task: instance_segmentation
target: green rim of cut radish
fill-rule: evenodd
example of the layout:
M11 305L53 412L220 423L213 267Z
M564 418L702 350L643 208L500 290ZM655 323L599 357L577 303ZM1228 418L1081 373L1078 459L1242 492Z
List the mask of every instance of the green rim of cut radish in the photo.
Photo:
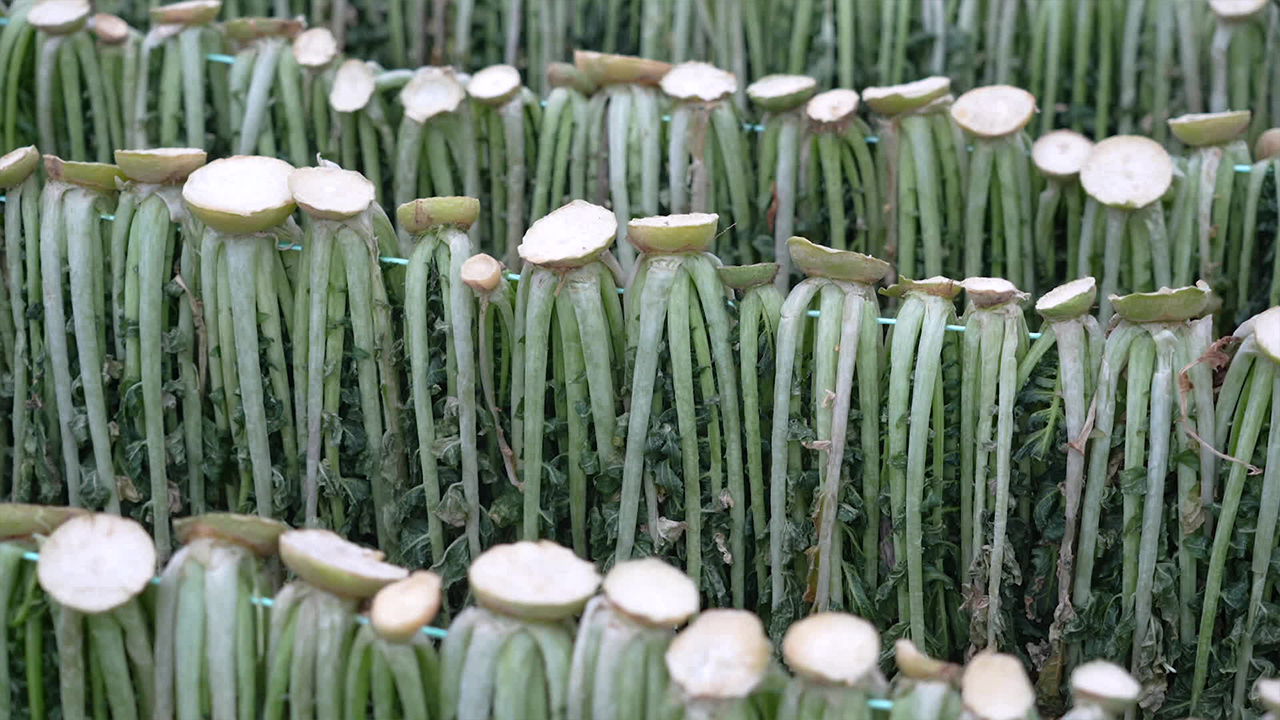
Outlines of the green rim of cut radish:
M1042 136L1032 146L1032 159L1037 169L1043 174L1054 179L1067 180L1078 176L1094 145L1093 141L1079 133L1066 129L1053 131Z
M579 267L593 261L609 249L617 233L617 219L612 211L582 200L574 200L531 223L517 249L521 260L540 266L566 268Z
M441 602L441 577L429 571L415 571L407 577L383 587L373 598L369 612L370 623L380 636L392 642L405 642L411 639L437 616Z
M794 236L789 238L787 244L790 258L797 269L801 270L806 276L866 284L875 284L885 279L891 266L886 262L877 258L852 251L838 250L816 244L802 237Z
M299 34L294 40L292 46L294 57L300 67L318 69L328 66L340 53L341 48L331 30L324 27L318 27L309 29Z
M468 258L460 268L460 279L477 293L489 293L498 287L502 280L504 265L488 254L480 253Z
M933 658L921 652L910 639L900 638L895 643L895 663L901 675L912 680L937 681L952 683L956 682L963 672L963 666Z
M100 43L110 46L118 45L128 39L131 29L126 21L119 17L108 13L96 13L89 19L89 24Z
M455 111L467 96L451 68L424 67L417 70L401 91L399 97L406 116L420 124L439 114Z
M980 277L974 277L963 280L961 284L969 301L978 308L989 308L1005 304L1012 301L1019 301L1027 299L1029 295L1021 291L1011 282L1002 278Z
M66 161L54 155L44 155L43 160L46 176L51 180L67 182L89 189L111 192L118 190L118 182L126 179L119 167L113 164L90 162Z
M1187 114L1168 120L1168 125L1173 135L1188 146L1199 147L1225 144L1239 138L1247 130L1252 118L1252 112L1247 110L1211 113Z
M1273 158L1280 154L1280 128L1272 128L1263 132L1259 137L1254 146L1254 156L1255 160L1265 160Z
M642 253L666 253L703 252L709 249L715 237L719 216L714 213L689 213L683 214L639 218L629 221L627 228L627 240Z
M349 113L358 111L366 107L376 89L376 80L374 72L364 60L348 59L341 64L335 74L330 88L329 101L331 108L338 112Z
M155 25L169 24L174 25L199 25L211 22L217 18L222 6L221 0L187 0L152 8L149 10L151 22Z
M472 76L466 87L467 94L480 103L494 107L503 105L520 93L521 79L519 71L513 65L499 64L484 68Z
M657 85L672 67L670 63L639 57L591 51L574 50L574 66L598 86L620 84Z
M202 222L217 231L232 234L250 234L266 230L282 223L294 211L295 205L288 178L295 168L283 160L258 156L234 156L210 162L192 173L183 186L183 198L190 209Z
M1271 713L1280 713L1280 679L1274 678L1261 678L1254 684L1254 692L1261 704Z
M1138 701L1142 688L1136 679L1122 667L1104 660L1095 660L1079 666L1071 673L1071 685L1076 704L1093 704L1114 715L1122 715L1130 710Z
M802 75L773 74L760 79L747 86L746 93L753 102L768 112L784 112L795 108L809 100L816 93L817 83L814 78Z
M939 99L949 95L952 83L948 77L934 76L907 83L893 86L865 88L861 94L862 100L876 113L890 117L922 108Z
M689 101L714 102L725 98L738 91L738 82L735 75L705 62L691 61L676 65L661 79L660 86L664 93L677 100Z
M479 216L480 204L477 198L463 196L421 198L404 203L397 208L397 219L404 230L411 234L418 234L437 227L448 226L456 226L465 230L473 224Z
M909 292L919 292L949 299L954 299L963 288L962 283L940 276L920 280L914 280L901 277L898 282L879 291L884 295L890 297L903 297Z
M1154 292L1142 293L1134 293L1122 296L1111 296L1110 300L1116 313L1126 320L1136 323L1169 322L1180 322L1202 316L1208 308L1211 301L1211 290L1203 281L1198 281L1196 285L1173 289L1166 287Z
M782 654L788 666L798 675L818 682L857 687L863 687L877 675L880 650L880 638L873 624L863 619L847 613L826 612L812 615L794 623L788 629L782 642Z
M496 545L483 553L468 568L468 581L479 605L500 614L531 620L559 620L578 614L602 581L593 564L580 558L569 549L547 540Z
M25 19L32 27L52 35L66 35L83 27L92 12L90 4L87 0L43 0L30 7Z
M131 519L111 514L88 514L69 519L52 532L41 546L37 570L38 579L42 589L61 605L86 613L102 613L123 605L145 589L155 574L156 554L153 540L142 525Z
M258 39L272 37L294 38L304 30L306 24L300 20L279 18L258 17L254 18L236 18L222 23L224 34L230 39L241 43L245 43Z
M371 597L385 586L408 576L408 570L382 561L385 555L379 551L367 549L346 540L332 531L319 529L285 531L279 538L279 553L286 566L308 583L343 597L358 598Z
M1005 654L983 651L971 659L964 669L961 692L964 705L974 720L1023 720L1035 707L1035 692L1020 661L1015 657Z
M717 609L704 612L672 640L665 653L665 664L672 681L676 683L689 699L734 699L748 696L765 678L772 655L772 648L759 617L745 610Z
M1060 285L1039 298L1036 303L1036 311L1047 320L1053 321L1071 319L1087 313L1095 302L1097 293L1097 283L1093 277L1085 277Z
M1022 130L1034 116L1036 111L1035 96L1023 89L1006 85L995 85L972 89L960 95L950 106L951 118L963 129L974 136L991 139L1009 136Z
M372 183L358 172L332 167L308 167L294 169L289 176L288 185L294 201L304 212L317 218L331 220L343 220L356 216L368 209L375 200L375 189Z
M1209 0L1209 7L1219 20L1230 21L1241 21L1250 19L1262 11L1268 4L1267 0Z
M717 273L721 280L727 287L737 290L744 290L773 283L781 266L777 263L768 262L748 265L734 266L723 266L717 269Z
M88 509L64 506L50 506L20 503L0 503L0 538L22 538L37 534L47 535L72 518L88 514Z
M118 167L127 178L136 182L162 184L182 183L196 170L203 166L207 160L207 152L198 148L161 148L142 150L114 150L114 158Z
M174 534L182 544L187 544L201 538L210 538L233 543L244 547L261 556L275 555L278 551L280 536L292 528L280 521L255 515L215 512L174 520Z
M847 89L832 89L816 95L807 102L805 109L806 115L810 121L820 126L841 125L855 118L861 101L859 94L855 91Z
M17 186L29 177L40 163L41 157L35 146L26 146L11 151L0 157L0 189L7 189Z
M1173 164L1168 152L1158 143L1146 137L1127 135L1109 138L1095 144L1080 171L1080 182L1087 193L1099 202L1107 206L1128 209L1143 208L1160 199L1168 190L1173 180Z
M614 566L603 580L602 591L612 605L624 614L644 624L659 627L674 627L683 624L701 609L697 585L684 572L654 557L622 562Z

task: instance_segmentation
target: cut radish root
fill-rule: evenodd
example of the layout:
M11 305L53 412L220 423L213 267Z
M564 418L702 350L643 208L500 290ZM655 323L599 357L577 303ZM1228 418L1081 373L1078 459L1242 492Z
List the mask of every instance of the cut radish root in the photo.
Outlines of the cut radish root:
M750 84L745 91L751 100L765 110L771 112L783 112L794 108L806 102L814 95L817 85L816 80L810 77L801 75L769 75Z
M1099 202L1111 207L1137 209L1145 207L1159 199L1167 192L1172 182L1173 164L1168 152L1158 143L1148 138L1136 136L1116 136L1097 143L1087 158L1080 172L1080 180L1086 192Z
M1141 693L1141 685L1123 667L1100 659L1078 666L1072 673L1070 682L1076 706L1088 704L1100 707L1108 713L1119 716L1131 710L1137 702Z
M317 218L331 220L343 220L356 216L368 209L375 199L375 187L364 176L357 172L331 167L308 167L293 170L288 179L288 186L296 203L307 213Z
M501 64L491 66L483 69L472 76L466 87L466 91L468 95L479 102L492 106L499 106L508 102L520 92L521 80L519 71L511 65Z
M977 308L990 308L1013 301L1019 301L1027 299L1029 295L1021 291L1011 282L1001 278L978 277L964 279L961 284L965 290L968 300Z
M255 515L215 512L175 520L173 524L175 535L181 543L186 544L202 538L216 539L242 546L261 556L277 554L280 535L290 530L288 525L280 521Z
M198 25L211 22L217 18L222 6L221 0L186 0L186 1L150 8L150 18L153 25Z
M610 248L617 233L617 219L613 212L582 200L574 200L534 222L526 231L518 248L519 257L526 262L546 267L570 268L583 266L597 258Z
M140 524L130 519L111 514L93 514L75 517L61 524L41 546L37 570L40 586L59 604L84 613L102 613L123 605L143 591L154 576L156 569L156 553L152 538Z
M757 616L744 610L715 609L702 613L670 643L665 655L665 665L672 679L689 699L731 699L747 697L765 677L771 659L772 647Z
M406 569L384 562L382 552L364 548L348 541L328 529L290 530L279 537L279 552L285 564L301 578L312 585L344 597L363 598L372 596L384 586L409 576Z
M399 97L406 116L419 123L424 123L431 118L443 113L455 111L466 97L466 93L451 68L424 67L417 70L410 80L401 91Z
M16 186L24 181L33 172L40 162L41 157L35 146L26 146L11 151L0 157L0 189L8 189Z
M1047 320L1064 320L1080 316L1088 312L1096 300L1097 284L1093 277L1085 277L1060 285L1039 298L1036 303L1036 311Z
M335 74L329 95L329 102L332 109L338 112L355 112L366 107L376 88L376 79L373 71L365 61L350 59L342 63Z
M1280 364L1280 307L1270 309L1259 314L1252 319L1253 334L1259 350L1276 362Z
M782 652L788 666L798 675L820 682L871 689L880 682L878 667L880 648L880 638L874 626L861 618L849 614L829 612L812 615L794 623L789 627L783 641Z
M1272 678L1261 678L1256 683L1254 687L1254 692L1261 704L1271 713L1280 713L1280 679Z
M773 283L779 271L780 267L778 263L757 263L757 264L738 266L723 266L717 269L717 273L721 281L729 288L742 291Z
M1116 313L1126 320L1136 323L1180 322L1199 317L1206 312L1211 302L1212 294L1210 288L1202 281L1198 281L1196 285L1174 289L1166 287L1154 292L1144 293L1134 293L1123 296L1111 296L1110 300Z
M834 89L819 94L810 99L806 106L806 115L811 121L821 124L832 124L841 123L855 116L860 102L860 97L856 91L845 89Z
M463 263L460 272L460 279L478 293L486 294L492 292L502 281L503 266L498 260L487 254L481 253L473 256Z
M379 635L392 642L405 642L413 638L422 628L433 620L439 610L441 601L441 578L434 573L426 571L416 571L406 578L385 586L374 596L369 613L370 622Z
M1039 138L1032 146L1032 159L1037 169L1048 177L1060 180L1068 180L1078 175L1094 146L1092 141L1079 133L1069 130L1055 130Z
M1219 20L1226 21L1242 21L1250 19L1264 9L1267 4L1267 0L1209 0L1209 7Z
M87 515L89 511L82 508L59 506L49 506L19 503L0 503L0 539L22 538L38 534L47 535L72 518Z
M719 217L716 213L689 213L676 215L658 216L634 219L628 223L627 240L643 253L706 252L714 240Z
M890 265L886 262L871 256L851 251L842 251L815 244L804 238L796 236L788 239L788 251L794 265L806 275L812 277L823 277L834 280L868 284L875 284L885 279L889 275Z
M951 117L961 128L978 137L987 138L996 138L1008 136L1021 130L1030 122L1037 110L1034 95L1020 88L1004 85L975 88L963 94L953 102L950 109Z
M578 557L570 550L550 541L543 540L497 545L481 554L468 568L468 579L478 604L497 613L528 620L560 620L577 614L598 588L601 580L593 564Z
M88 0L42 0L31 7L27 14L26 19L31 26L52 35L65 35L81 28L87 20L92 11Z
M1272 159L1280 154L1280 128L1272 128L1263 132L1259 137L1254 146L1254 155L1256 160L1265 160Z
M1253 114L1248 110L1212 113L1188 114L1168 120L1168 125L1174 136L1184 143L1193 147L1199 147L1224 144L1239 138L1248 128Z
M975 720L1023 720L1035 707L1035 695L1034 690L1021 663L1013 656L990 652L982 652L972 658L965 668L962 680L962 696L965 706Z
M963 666L935 659L919 651L915 645L908 639L903 638L896 641L895 646L895 662L902 676L915 680L953 682L959 678L963 671Z
M736 75L704 62L691 61L676 65L662 78L660 86L664 93L676 100L712 102L724 99L739 90Z
M657 85L672 67L669 63L637 57L590 51L576 50L574 54L574 66L597 85L624 84Z
M130 28L127 22L118 16L106 13L97 13L90 18L89 23L98 40L105 45L114 46L122 43L129 37Z
M293 42L292 48L295 59L300 67L313 69L322 68L330 64L339 54L341 49L334 35L328 28L318 27L307 30L299 35Z
M862 100L868 104L872 110L881 115L892 116L920 109L950 93L951 81L946 77L935 76L900 85L883 87L868 87L862 93Z
M207 162L207 152L197 148L162 148L143 150L115 150L114 157L117 165L126 177L136 182L162 184L172 184L185 182L189 175Z
M397 210L397 220L407 233L418 234L437 227L456 226L464 230L470 227L479 216L480 204L476 198L461 196L417 199L400 205Z
M602 589L610 604L630 618L647 625L670 628L681 625L698 612L700 605L697 585L687 575L676 568L656 558L647 558L620 563L612 568L603 581Z
M256 156L234 156L213 161L192 173L183 186L183 199L196 217L216 231L231 234L250 234L263 231L282 223L294 210L295 205L288 178L294 169L289 163L278 159Z
M48 180L68 182L88 189L113 192L118 189L117 182L125 177L118 166L112 164L89 162L65 161L54 155L43 155L43 162Z

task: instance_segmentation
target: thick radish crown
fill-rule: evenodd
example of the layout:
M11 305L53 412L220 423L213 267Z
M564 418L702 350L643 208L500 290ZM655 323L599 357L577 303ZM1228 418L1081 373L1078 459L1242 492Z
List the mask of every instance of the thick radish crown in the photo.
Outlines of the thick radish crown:
M1168 152L1158 143L1146 137L1123 135L1109 138L1097 143L1089 154L1080 172L1080 181L1086 192L1097 201L1107 206L1126 209L1141 209L1160 199L1169 189L1173 176L1173 164Z
M114 150L115 163L127 178L136 182L160 184L176 184L185 182L191 174L207 162L207 153L200 148L160 148L141 150Z
M215 512L174 520L174 534L182 544L187 544L203 538L232 543L243 547L260 556L275 555L278 551L279 537L290 529L288 525L280 521L255 515Z
M353 217L365 211L375 201L374 185L358 172L327 166L300 168L293 170L289 177L288 185L295 202L305 212L320 219L341 220Z
M41 156L35 146L27 146L18 148L0 156L0 189L6 190L22 183L36 168L40 164Z
M510 65L500 64L484 68L472 76L466 87L467 94L477 101L490 106L501 106L519 94L521 86L521 78L518 70Z
M757 616L745 610L717 609L704 612L674 638L665 653L665 665L670 676L688 699L732 699L746 697L759 685L767 673L772 653L772 647Z
M1079 666L1071 673L1071 686L1076 706L1087 704L1098 706L1110 714L1119 716L1129 711L1137 703L1142 689L1138 681L1122 667L1104 660L1095 660Z
M1168 120L1168 125L1172 133L1183 143L1193 147L1201 147L1226 144L1240 138L1248 128L1252 118L1251 111L1246 110L1211 113L1187 114Z
M465 98L466 94L462 86L458 81L452 69L437 67L424 67L417 70L401 91L399 97L406 116L418 123L423 123L439 114L455 111Z
M809 121L819 127L842 127L849 121L856 118L860 101L860 97L856 91L845 89L833 89L819 94L810 99L806 105L805 112Z
M258 156L234 156L211 162L192 173L183 186L183 199L196 217L216 231L231 234L251 234L267 230L280 224L293 212L295 205L288 178L295 168L283 160Z
M616 564L605 577L602 586L603 593L614 607L626 615L646 625L670 628L682 625L700 609L698 587L684 572L656 558L645 558Z
M886 262L877 258L852 251L842 251L819 245L799 236L793 236L787 241L788 251L794 266L809 277L822 277L830 279L871 285L884 280L889 273L890 265Z
M1037 169L1045 176L1060 180L1068 180L1078 176L1094 145L1093 141L1075 131L1062 129L1049 132L1036 140L1032 147L1032 159Z
M582 200L574 200L531 223L517 249L520 259L533 264L546 267L578 267L593 261L609 249L617 234L617 219L612 211Z
M991 139L1010 136L1022 130L1033 117L1036 111L1035 96L1023 89L1006 85L995 85L973 89L963 94L953 102L950 109L951 117L962 128L974 136Z
M1035 707L1035 692L1020 661L1013 656L985 651L973 657L966 666L963 674L961 694L965 706L973 720L1024 720Z
M773 74L760 79L747 86L746 91L749 98L767 112L782 112L790 110L808 101L816 91L817 83L814 78L802 75Z
M1047 320L1052 321L1071 319L1088 313L1096 299L1097 291L1097 283L1093 277L1084 277L1061 285L1042 295L1036 302L1036 311Z
M453 226L464 230L470 227L479 216L480 204L478 199L464 196L450 196L446 197L420 198L402 204L396 209L397 220L405 231L411 234L419 234L435 228Z
M292 49L295 59L300 67L312 69L323 68L331 63L339 54L340 48L334 35L328 28L318 27L307 30L299 35L293 42Z
M480 555L468 569L469 584L478 604L494 612L525 620L560 620L577 614L598 588L601 580L592 563L578 557L570 550L551 541L541 540L497 545Z
M359 111L367 105L376 88L376 78L373 70L366 61L355 59L348 59L341 64L334 76L329 95L329 102L332 109L338 112L349 113Z
M676 100L710 102L721 100L735 93L739 89L736 75L704 62L691 61L676 65L661 79L660 86L664 93Z
M1002 278L980 277L973 277L964 279L961 283L971 304L979 308L990 308L1006 304L1012 301L1019 301L1027 299L1028 295L1022 292L1011 282Z
M899 85L880 87L871 87L864 89L861 95L863 102L867 103L875 113L886 116L892 116L920 109L950 94L951 82L947 77L935 76Z
M708 250L715 238L719 215L713 213L689 213L633 219L628 224L627 241L643 253L667 253L700 252Z
M79 516L66 521L50 534L41 547L37 570L39 585L59 604L83 613L102 613L123 605L143 591L154 577L156 561L154 542L144 528L134 520L111 514L92 514Z
M780 269L780 265L776 263L758 263L749 265L735 266L724 266L717 268L717 273L722 282L728 287L735 290L744 290L773 283Z
M407 642L434 619L439 610L441 601L441 578L430 571L415 571L408 577L385 586L374 596L369 612L370 623L380 636L392 642Z
M72 518L88 514L86 509L63 506L48 506L18 503L0 503L0 539L24 538L36 534L47 535Z
M1126 320L1136 323L1165 323L1182 322L1199 317L1205 313L1212 300L1212 292L1208 285L1201 281L1197 281L1196 285L1173 289L1164 287L1154 292L1134 293L1123 296L1111 296L1110 300L1116 313Z
M504 265L488 254L481 253L468 258L460 268L460 279L476 292L482 294L490 293L498 287L502 280Z
M186 1L159 6L150 9L150 20L155 25L199 25L211 22L217 18L222 6L221 0L186 0Z
M340 596L360 599L372 596L384 586L408 576L408 570L382 561L383 553L361 547L328 530L308 529L287 531L279 537L279 552L286 566L307 583Z
M26 17L28 23L37 29L52 35L66 35L83 27L92 11L88 0L42 0L32 6Z
M880 639L875 627L864 619L845 613L826 612L812 615L794 623L788 628L782 644L782 654L788 666L796 674L818 682L850 686L869 690L879 683L878 666L880 650Z

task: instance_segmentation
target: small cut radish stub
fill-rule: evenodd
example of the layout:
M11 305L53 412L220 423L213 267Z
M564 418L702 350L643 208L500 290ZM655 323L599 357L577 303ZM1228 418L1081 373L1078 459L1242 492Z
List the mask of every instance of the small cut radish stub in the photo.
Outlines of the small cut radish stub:
M1241 21L1250 19L1262 11L1268 5L1267 0L1209 0L1209 7L1219 20L1228 21Z
M1280 679L1272 678L1264 678L1258 680L1254 688L1254 692L1262 706L1273 714L1280 713Z
M96 13L89 19L90 26L99 42L105 45L112 46L121 44L129 37L131 29L126 21L115 15L104 13Z
M1141 685L1121 666L1102 660L1096 660L1079 666L1072 672L1071 679L1072 691L1077 705L1086 704L1097 705L1112 714L1123 714L1133 707L1138 700L1141 692Z
M65 35L81 28L86 22L91 13L90 3L86 0L42 0L31 7L27 14L27 22L37 29L52 35Z
M974 277L963 280L962 285L970 302L978 308L989 308L1005 304L1011 301L1018 301L1026 299L1028 295L1022 292L1011 282L1002 278L980 277Z
M118 181L124 180L125 176L119 167L113 164L91 162L65 161L55 155L43 155L43 161L47 178L52 181L59 181L71 183L87 189L109 192L118 190Z
M279 551L284 563L302 579L312 585L344 597L363 598L372 596L385 586L408 576L408 570L382 561L383 553L361 547L328 530L310 529L288 531L279 537Z
M182 518L174 521L174 532L180 542L187 544L201 538L210 538L240 545L259 555L265 556L277 553L279 536L290 529L288 525L280 521L255 515L217 512Z
M802 237L794 236L788 239L788 251L795 266L807 276L872 285L884 280L888 274L890 266L887 262L871 256L851 251L842 251L818 245Z
M467 570L471 589L481 606L501 614L529 620L559 620L577 614L598 588L601 580L593 564L578 557L570 550L550 541L533 541L498 545L481 554Z
M401 91L400 100L406 116L418 123L423 123L439 114L455 111L465 98L466 93L450 68L424 67L417 70Z
M1071 319L1087 313L1096 299L1097 283L1093 277L1085 277L1060 285L1039 298L1036 303L1036 310L1041 316L1050 321Z
M1197 281L1196 286L1188 286L1174 289L1163 287L1159 291L1144 293L1133 293L1123 296L1111 296L1110 300L1116 313L1126 320L1136 323L1170 323L1181 322L1199 317L1206 312L1212 299L1212 290L1202 281Z
M665 664L671 678L689 699L732 699L746 697L760 684L767 672L773 648L765 634L760 619L752 613L744 610L717 609L704 612L672 640L665 654Z
M162 148L139 150L115 150L114 157L117 165L127 178L134 181L145 183L168 184L185 182L190 174L205 164L207 159L207 152L198 148Z
M480 204L478 199L464 196L421 198L404 203L397 208L397 220L405 231L412 234L422 233L434 228L446 226L455 226L464 230L470 227L479 216Z
M235 156L211 162L192 173L183 186L183 199L200 221L217 231L232 234L250 234L266 230L282 223L294 210L295 204L289 185L289 177L294 167L285 161L259 156Z
M1251 111L1246 110L1211 113L1187 114L1168 120L1168 125L1172 133L1185 144L1195 147L1225 144L1238 138L1247 130L1252 118Z
M751 100L765 110L771 112L783 112L795 108L808 101L815 93L817 86L816 79L801 75L769 75L754 82L747 87L746 91Z
M353 217L368 209L375 199L374 185L358 172L332 167L308 167L293 170L289 177L288 185L295 202L307 213L319 219L341 220Z
M659 627L674 627L684 623L700 609L698 587L684 572L656 558L645 558L621 563L613 567L603 580L603 592L613 606L626 615L644 624Z
M574 200L537 220L528 228L517 251L523 261L546 267L579 267L596 259L612 245L617 232L617 218L611 210L581 200Z
M872 624L863 619L849 614L828 612L815 614L792 624L784 637L782 651L786 663L796 674L819 682L871 689L877 684L880 647L879 635Z
M489 254L481 253L468 258L460 269L461 280L478 293L487 294L497 288L502 281L503 265Z
M1035 706L1035 695L1034 690L1020 661L1013 656L991 652L982 652L971 659L965 668L962 680L962 699L973 720L1023 720Z
M1272 159L1280 154L1280 128L1272 128L1263 132L1259 137L1254 146L1254 154L1255 160L1263 160Z
M919 109L950 94L951 82L948 77L935 76L903 84L893 86L865 88L862 94L862 100L868 104L872 110L881 115L892 116Z
M484 68L471 77L470 81L467 85L467 94L477 101L490 106L499 106L505 104L519 93L521 85L521 78L518 70L510 65L500 64Z
M780 269L780 265L776 263L758 263L749 265L735 266L724 266L717 268L717 273L721 280L727 287L737 290L744 290L773 283Z
M1033 118L1036 111L1035 97L1021 88L1004 85L996 85L973 89L961 95L951 106L951 116L959 126L971 134L981 138L996 138L1009 136L1021 130Z
M342 63L335 74L330 90L329 101L331 107L335 112L349 113L361 110L368 104L376 88L376 80L373 71L365 61L350 58Z
M819 94L810 99L806 106L806 114L810 121L820 126L833 125L840 125L855 117L860 103L860 97L856 91L845 89L834 89Z
M1276 307L1267 310L1255 316L1250 322L1254 336L1260 350L1274 362L1280 363L1280 307Z
M413 638L421 629L435 618L441 604L441 578L434 573L426 571L416 571L406 578L385 586L374 596L369 613L370 623L380 636L392 642L405 642Z
M1168 152L1158 143L1146 137L1125 135L1112 137L1097 143L1093 148L1081 169L1080 180L1083 187L1090 196L1107 206L1128 209L1139 209L1147 206L1164 196L1172 183L1173 164Z
M293 42L292 48L295 59L300 67L313 69L323 68L328 65L338 56L340 49L336 38L328 28L318 27L307 30L299 35Z
M144 528L134 520L110 514L92 514L73 518L60 525L41 546L37 574L41 587L59 604L84 613L102 613L123 605L143 591L154 576L156 563L154 542Z
M18 148L0 156L0 189L8 189L16 186L26 180L40 163L40 154L34 145Z
M711 102L724 99L738 90L737 76L705 62L690 61L676 65L662 79L660 85L664 93L677 100Z
M1065 180L1077 177L1094 144L1090 139L1076 132L1064 129L1050 132L1039 138L1032 146L1032 159L1039 171L1047 177L1060 180Z
M709 248L714 239L718 222L718 215L713 213L689 213L633 219L628 224L627 240L643 253L663 253L702 252Z

